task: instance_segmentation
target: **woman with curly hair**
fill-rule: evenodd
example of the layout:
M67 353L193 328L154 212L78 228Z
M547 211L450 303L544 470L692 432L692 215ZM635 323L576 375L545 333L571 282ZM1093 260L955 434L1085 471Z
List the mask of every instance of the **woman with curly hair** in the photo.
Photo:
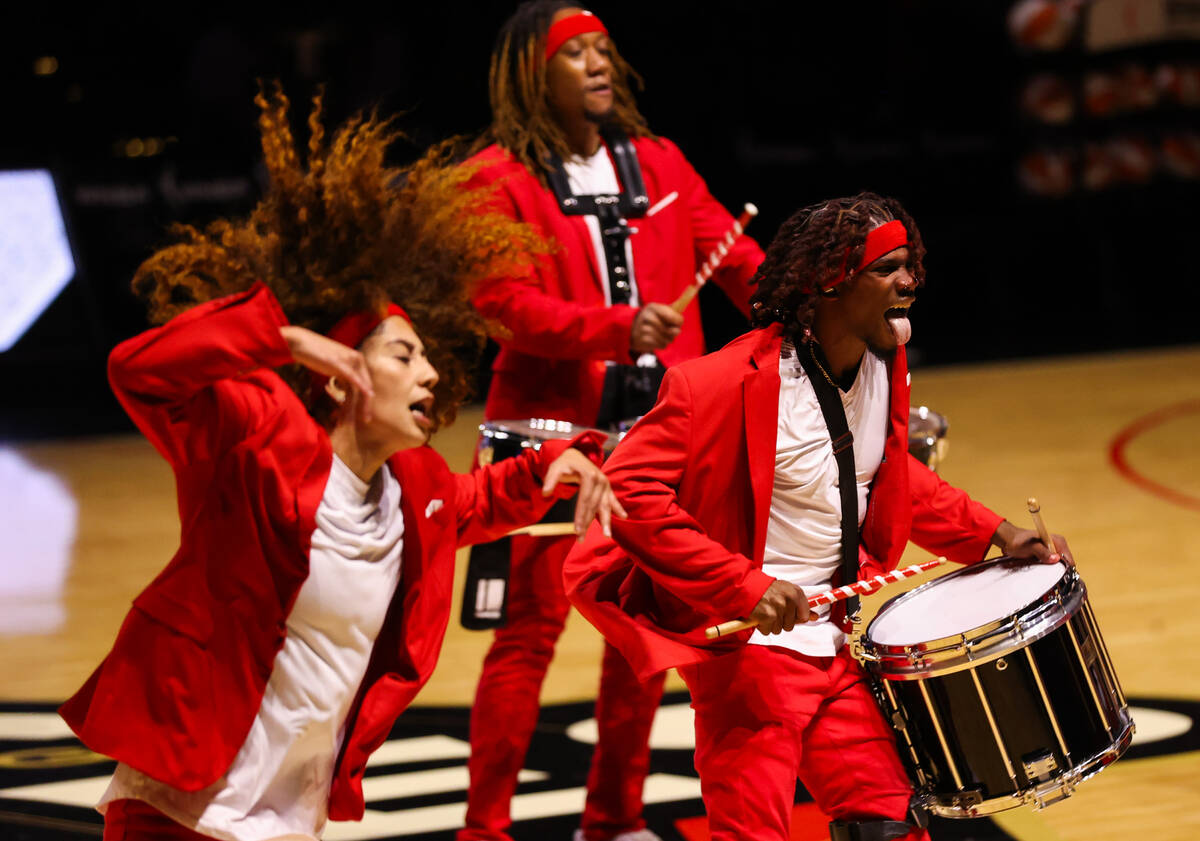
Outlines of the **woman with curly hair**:
M580 485L577 527L621 513L599 468L600 437L589 433L466 475L455 475L426 443L429 433L451 418L468 385L462 352L479 347L486 325L467 303L473 282L539 247L528 229L505 219L466 212L480 199L463 185L470 175L435 149L409 168L388 168L383 157L396 132L378 118L353 119L327 142L315 100L307 166L301 163L287 122L288 102L279 90L257 98L270 189L246 220L215 222L203 231L180 227L181 241L154 254L138 271L133 284L162 325L117 346L108 362L112 387L134 421L175 469L182 529L180 549L160 575L136 598L110 653L61 713L86 745L120 762L99 808L106 813L105 839L214 838L248 841L318 837L327 819L361 819L364 765L433 670L446 628L456 546L495 538L541 517L569 482Z

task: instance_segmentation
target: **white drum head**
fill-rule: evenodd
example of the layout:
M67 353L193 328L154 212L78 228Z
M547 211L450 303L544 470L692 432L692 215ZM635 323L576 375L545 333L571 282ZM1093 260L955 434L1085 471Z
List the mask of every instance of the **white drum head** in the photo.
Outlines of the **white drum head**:
M939 579L900 597L881 611L868 627L868 640L880 645L904 646L956 636L1019 612L1055 587L1066 572L1063 564L1045 564L1021 561L970 567Z

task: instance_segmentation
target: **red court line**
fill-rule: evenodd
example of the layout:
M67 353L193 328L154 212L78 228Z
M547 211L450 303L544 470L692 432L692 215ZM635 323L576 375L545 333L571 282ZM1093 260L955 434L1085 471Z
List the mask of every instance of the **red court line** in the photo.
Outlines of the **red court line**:
M1143 475L1130 465L1125 455L1125 449L1133 439L1156 426L1181 416L1200 412L1200 399L1171 405L1145 415L1124 428L1112 441L1109 448L1109 459L1114 468L1127 480L1147 491L1168 501L1184 507L1200 510L1200 499L1155 481Z

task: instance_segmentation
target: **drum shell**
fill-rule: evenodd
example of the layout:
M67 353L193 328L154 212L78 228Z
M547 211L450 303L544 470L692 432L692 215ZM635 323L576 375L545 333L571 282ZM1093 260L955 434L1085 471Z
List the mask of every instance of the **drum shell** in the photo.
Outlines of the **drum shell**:
M935 473L945 457L948 446L947 436L949 425L947 419L940 414L923 406L910 408L908 428L908 451Z
M538 450L545 441L572 437L590 429L569 422L546 419L531 419L523 421L501 421L487 422L480 425L480 437L477 447L477 462L482 466L518 456L527 449ZM542 523L568 523L574 520L574 497L557 500L538 522ZM605 459L620 440L617 435L605 433L607 437L604 450Z
M1073 570L1043 599L1002 621L962 635L963 657L947 654L945 640L908 646L911 662L904 666L895 647L863 644L879 705L896 729L899 750L921 799L932 812L949 817L974 817L1029 803L1041 807L1069 795L1079 783L1119 757L1132 739L1133 723L1081 580ZM1048 622L1046 604L1058 605L1060 615ZM977 660L965 656L975 650L984 654ZM1043 620L1024 622L1035 615Z
M511 570L511 536L505 536L494 542L472 546L469 553L460 622L468 630L486 630L501 627L507 623L508 584ZM480 426L480 437L477 447L477 464L483 466L518 456L526 449L538 450L545 441L572 437L587 430L569 422L546 419L488 421ZM575 499L557 499L538 522L562 527L556 537L529 537L524 539L561 539L570 534L575 515ZM609 435L604 452L607 457L618 440L616 435Z

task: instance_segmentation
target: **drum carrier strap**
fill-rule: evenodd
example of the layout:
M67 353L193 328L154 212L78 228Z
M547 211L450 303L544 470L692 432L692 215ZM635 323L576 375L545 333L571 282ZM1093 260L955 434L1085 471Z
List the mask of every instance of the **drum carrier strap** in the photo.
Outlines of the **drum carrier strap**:
M829 433L838 470L841 513L842 585L849 584L857 579L859 564L858 498L852 434L849 429L839 391L828 379L816 360L815 355L819 348L812 339L809 343L795 342L796 354L815 392ZM860 600L857 595L845 600L845 610L848 621L856 623L860 620Z
M627 220L646 216L650 204L635 148L625 133L616 126L605 126L600 133L614 161L620 191L616 194L577 195L572 192L562 158L551 152L547 157L547 181L556 198L560 211L567 216L595 216L600 230L608 281L609 300L614 306L631 304L633 287L626 257L626 243L631 233ZM620 363L608 366L597 416L591 423L600 428L615 427L618 422L642 416L653 406L666 369L653 354L643 354L635 364Z
M631 287L624 246L630 234L626 219L643 217L649 208L649 202L635 150L627 136L617 127L606 127L600 132L612 155L622 191L615 195L575 195L571 190L563 163L558 155L550 153L547 180L564 215L593 215L598 219L609 281L610 300L614 304L628 304L631 299Z

